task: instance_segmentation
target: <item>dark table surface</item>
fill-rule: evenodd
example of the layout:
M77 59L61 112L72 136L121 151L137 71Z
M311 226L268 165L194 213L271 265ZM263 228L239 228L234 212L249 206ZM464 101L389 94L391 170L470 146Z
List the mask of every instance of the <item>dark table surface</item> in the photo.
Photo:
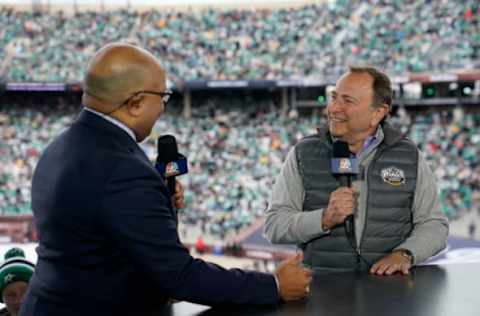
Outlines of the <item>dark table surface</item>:
M238 315L289 316L299 315L332 316L344 316L348 315L367 316L395 315L410 316L480 316L480 263L475 263L436 266L432 265L415 267L409 275L375 276L366 273L348 272L324 272L316 271L309 296L305 300L281 304L271 307L245 306L235 306L216 308L184 302L174 304L166 310L163 316L234 316Z

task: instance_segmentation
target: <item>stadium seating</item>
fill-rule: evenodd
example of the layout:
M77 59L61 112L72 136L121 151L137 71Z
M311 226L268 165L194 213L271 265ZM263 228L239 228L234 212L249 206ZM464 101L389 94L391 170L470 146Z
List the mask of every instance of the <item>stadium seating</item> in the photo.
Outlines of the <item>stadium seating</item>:
M185 223L195 224L213 234L221 236L246 226L263 214L275 177L279 172L286 153L299 138L314 133L316 126L322 122L322 118L315 116L293 116L281 117L277 110L261 111L262 106L257 104L232 109L230 105L213 111L204 107L194 108L193 118L188 120L176 115L165 115L157 123L151 137L141 145L152 160L156 158L156 138L163 134L174 134L177 138L179 151L188 156L190 173L179 178L186 187L185 197L187 207L181 212L180 219ZM443 209L450 218L455 218L480 206L480 114L453 115L446 112L412 115L399 110L398 115L391 118L391 122L419 144L437 177L440 190ZM0 201L0 209L5 215L30 213L30 183L33 170L44 147L73 120L79 109L56 105L12 105L0 107Z
M189 12L157 11L138 12L123 10L103 12L78 12L74 19L62 12L43 13L19 12L4 8L0 10L0 72L3 67L5 81L24 82L80 82L83 75L83 67L94 52L105 43L115 41L128 41L148 48L162 60L173 82L198 79L321 79L327 75L337 76L348 63L368 63L384 69L391 75L403 75L408 72L441 71L460 68L469 69L480 57L480 37L479 4L476 0L454 1L445 0L391 1L331 1L299 8L263 10L209 10Z
M0 7L0 82L47 82L76 83L82 80L85 65L95 51L106 43L114 41L126 41L141 45L158 56L167 70L168 78L175 83L199 79L233 80L258 79L319 79L338 76L348 64L368 63L386 70L390 76L401 76L411 72L429 72L472 68L480 58L480 9L478 0L453 1L445 0L388 0L353 1L337 0L291 9L176 11L172 10L79 12L72 18L65 12L22 12ZM155 140L158 135L170 133L178 137L180 151L189 157L190 174L180 179L186 186L186 207L180 218L185 223L199 224L201 228L219 236L247 225L263 214L274 179L279 172L286 153L299 138L313 133L322 119L316 116L282 116L276 109L259 110L262 106L256 102L233 105L232 100L212 110L205 105L193 108L193 118L187 120L178 115L165 116L157 123L154 133L142 146L153 161L156 154ZM455 115L451 113L409 114L401 110L390 121L414 140L424 152L438 179L443 210L452 219L480 206L480 116L476 114ZM71 122L78 111L78 102L60 99L56 105L21 99L10 104L0 104L0 214L30 214L30 180L40 154L47 144ZM77 104L69 108L63 104Z

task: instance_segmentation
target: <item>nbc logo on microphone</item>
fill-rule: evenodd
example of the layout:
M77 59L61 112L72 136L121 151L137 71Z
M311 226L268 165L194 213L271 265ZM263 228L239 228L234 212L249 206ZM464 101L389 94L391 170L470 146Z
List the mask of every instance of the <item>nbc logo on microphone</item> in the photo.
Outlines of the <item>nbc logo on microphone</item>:
M346 158L341 158L339 162L339 172L342 173L350 173L354 170L352 168L352 164L350 160L351 159Z
M180 169L178 165L174 160L166 165L165 173L166 177L169 177L174 176L179 174L180 170Z

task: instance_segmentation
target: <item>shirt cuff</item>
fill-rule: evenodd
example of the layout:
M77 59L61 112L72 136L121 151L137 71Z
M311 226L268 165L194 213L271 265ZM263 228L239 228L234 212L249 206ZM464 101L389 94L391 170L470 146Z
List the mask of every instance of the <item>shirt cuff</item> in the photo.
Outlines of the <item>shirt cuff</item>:
M306 212L301 212L298 224L299 224L300 239L304 242L307 242L313 238L319 237L330 233L330 230L322 230L322 219L324 208Z
M274 274L273 274L277 288L277 293L280 300L280 287L278 279L276 275Z

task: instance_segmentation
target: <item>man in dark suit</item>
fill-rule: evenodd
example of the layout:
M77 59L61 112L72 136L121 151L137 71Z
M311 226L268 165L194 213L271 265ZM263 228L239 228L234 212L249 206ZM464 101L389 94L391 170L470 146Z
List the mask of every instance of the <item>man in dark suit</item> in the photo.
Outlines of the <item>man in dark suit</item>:
M108 45L98 51L89 64L84 83L83 103L85 107L74 124L48 146L36 167L32 187L32 207L39 234L38 263L21 311L22 316L59 315L155 315L169 298L211 305L222 304L274 304L280 300L300 299L306 295L312 272L300 267L301 255L281 264L274 275L232 269L228 270L216 265L192 258L178 238L176 221L169 192L161 178L137 143L143 141L150 133L155 121L162 115L167 97L164 72L157 59L146 51L132 45L117 43ZM177 194L176 204L181 204L181 198Z

